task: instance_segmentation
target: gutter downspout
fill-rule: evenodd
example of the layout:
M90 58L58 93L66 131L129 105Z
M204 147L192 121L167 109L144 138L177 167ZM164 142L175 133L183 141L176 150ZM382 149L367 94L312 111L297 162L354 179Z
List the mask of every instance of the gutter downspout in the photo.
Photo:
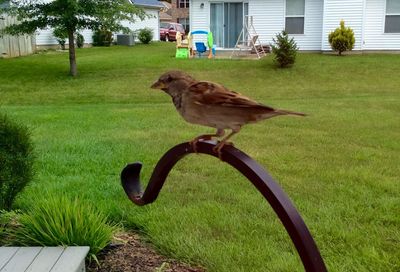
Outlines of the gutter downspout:
M326 30L325 22L326 10L326 2L329 0L324 0L323 3L323 12L322 23L322 27L321 44L321 52L326 51L324 48L324 41L325 37L327 39L326 33L327 34L325 30Z
M362 51L364 50L365 40L365 31L366 15L366 0L363 0L363 11L362 28L361 39L360 50Z

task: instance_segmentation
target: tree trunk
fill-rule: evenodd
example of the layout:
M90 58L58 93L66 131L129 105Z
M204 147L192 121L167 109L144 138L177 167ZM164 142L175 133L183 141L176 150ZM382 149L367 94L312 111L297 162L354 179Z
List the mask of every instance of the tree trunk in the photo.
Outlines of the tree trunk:
M75 50L74 35L74 31L72 30L68 30L69 48L69 52L70 70L70 75L75 77L76 75L77 77L77 70L76 57Z

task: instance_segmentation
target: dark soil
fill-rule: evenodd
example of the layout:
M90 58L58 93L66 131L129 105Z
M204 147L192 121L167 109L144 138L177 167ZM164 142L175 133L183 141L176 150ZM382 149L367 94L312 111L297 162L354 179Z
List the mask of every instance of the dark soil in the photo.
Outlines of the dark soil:
M94 261L89 265L87 265L87 271L90 272L158 272L205 272L205 269L198 267L192 267L186 264L164 257L157 253L147 245L141 242L138 235L130 233L119 234L117 238L118 243L107 247L102 253L98 255L100 266Z

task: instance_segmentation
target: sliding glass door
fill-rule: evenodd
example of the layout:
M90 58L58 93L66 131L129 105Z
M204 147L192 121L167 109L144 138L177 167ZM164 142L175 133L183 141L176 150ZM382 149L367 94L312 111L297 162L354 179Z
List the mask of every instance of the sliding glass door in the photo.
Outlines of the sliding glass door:
M224 47L224 16L224 8L223 3L211 3L210 8L210 29L213 34L214 45L215 43L217 47Z
M210 3L210 28L213 34L214 38L214 42L218 47L229 48L233 48L243 27L243 20L244 16L248 14L248 3L238 2L225 2L221 3Z
M236 42L241 31L243 27L243 3L224 3L224 22L227 27L225 28L224 43L224 48L231 48L235 47Z

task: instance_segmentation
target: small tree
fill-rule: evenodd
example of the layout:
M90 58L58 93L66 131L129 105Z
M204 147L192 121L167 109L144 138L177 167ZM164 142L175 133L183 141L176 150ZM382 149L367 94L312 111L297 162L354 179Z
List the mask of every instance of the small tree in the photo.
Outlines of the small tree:
M341 26L337 28L329 34L328 39L332 49L335 51L337 51L339 55L342 55L342 52L349 50L351 50L354 48L355 40L354 34L353 30L349 27L345 27L345 23L344 20L341 20L340 25Z
M26 0L22 1L18 0L11 0L12 4L8 6L0 7L0 14L4 12L12 16L16 16L19 22L8 26L0 32L0 35L3 34L17 35L26 33L31 34L40 29L44 29L48 27L65 29L68 33L69 47L70 73L73 77L77 75L77 71L74 39L77 31L86 28L94 30L99 29L107 29L111 31L118 31L126 29L121 23L121 21L126 21L134 23L136 18L144 19L146 16L143 10L133 5L131 1L127 0L58 0L48 1ZM0 3L5 2L5 0L0 0Z
M273 43L275 44L271 44L273 54L275 55L275 62L282 68L289 67L294 64L296 57L298 49L297 45L293 38L289 38L288 34L284 31L281 31L283 32L277 34L275 39L274 37L273 39Z

